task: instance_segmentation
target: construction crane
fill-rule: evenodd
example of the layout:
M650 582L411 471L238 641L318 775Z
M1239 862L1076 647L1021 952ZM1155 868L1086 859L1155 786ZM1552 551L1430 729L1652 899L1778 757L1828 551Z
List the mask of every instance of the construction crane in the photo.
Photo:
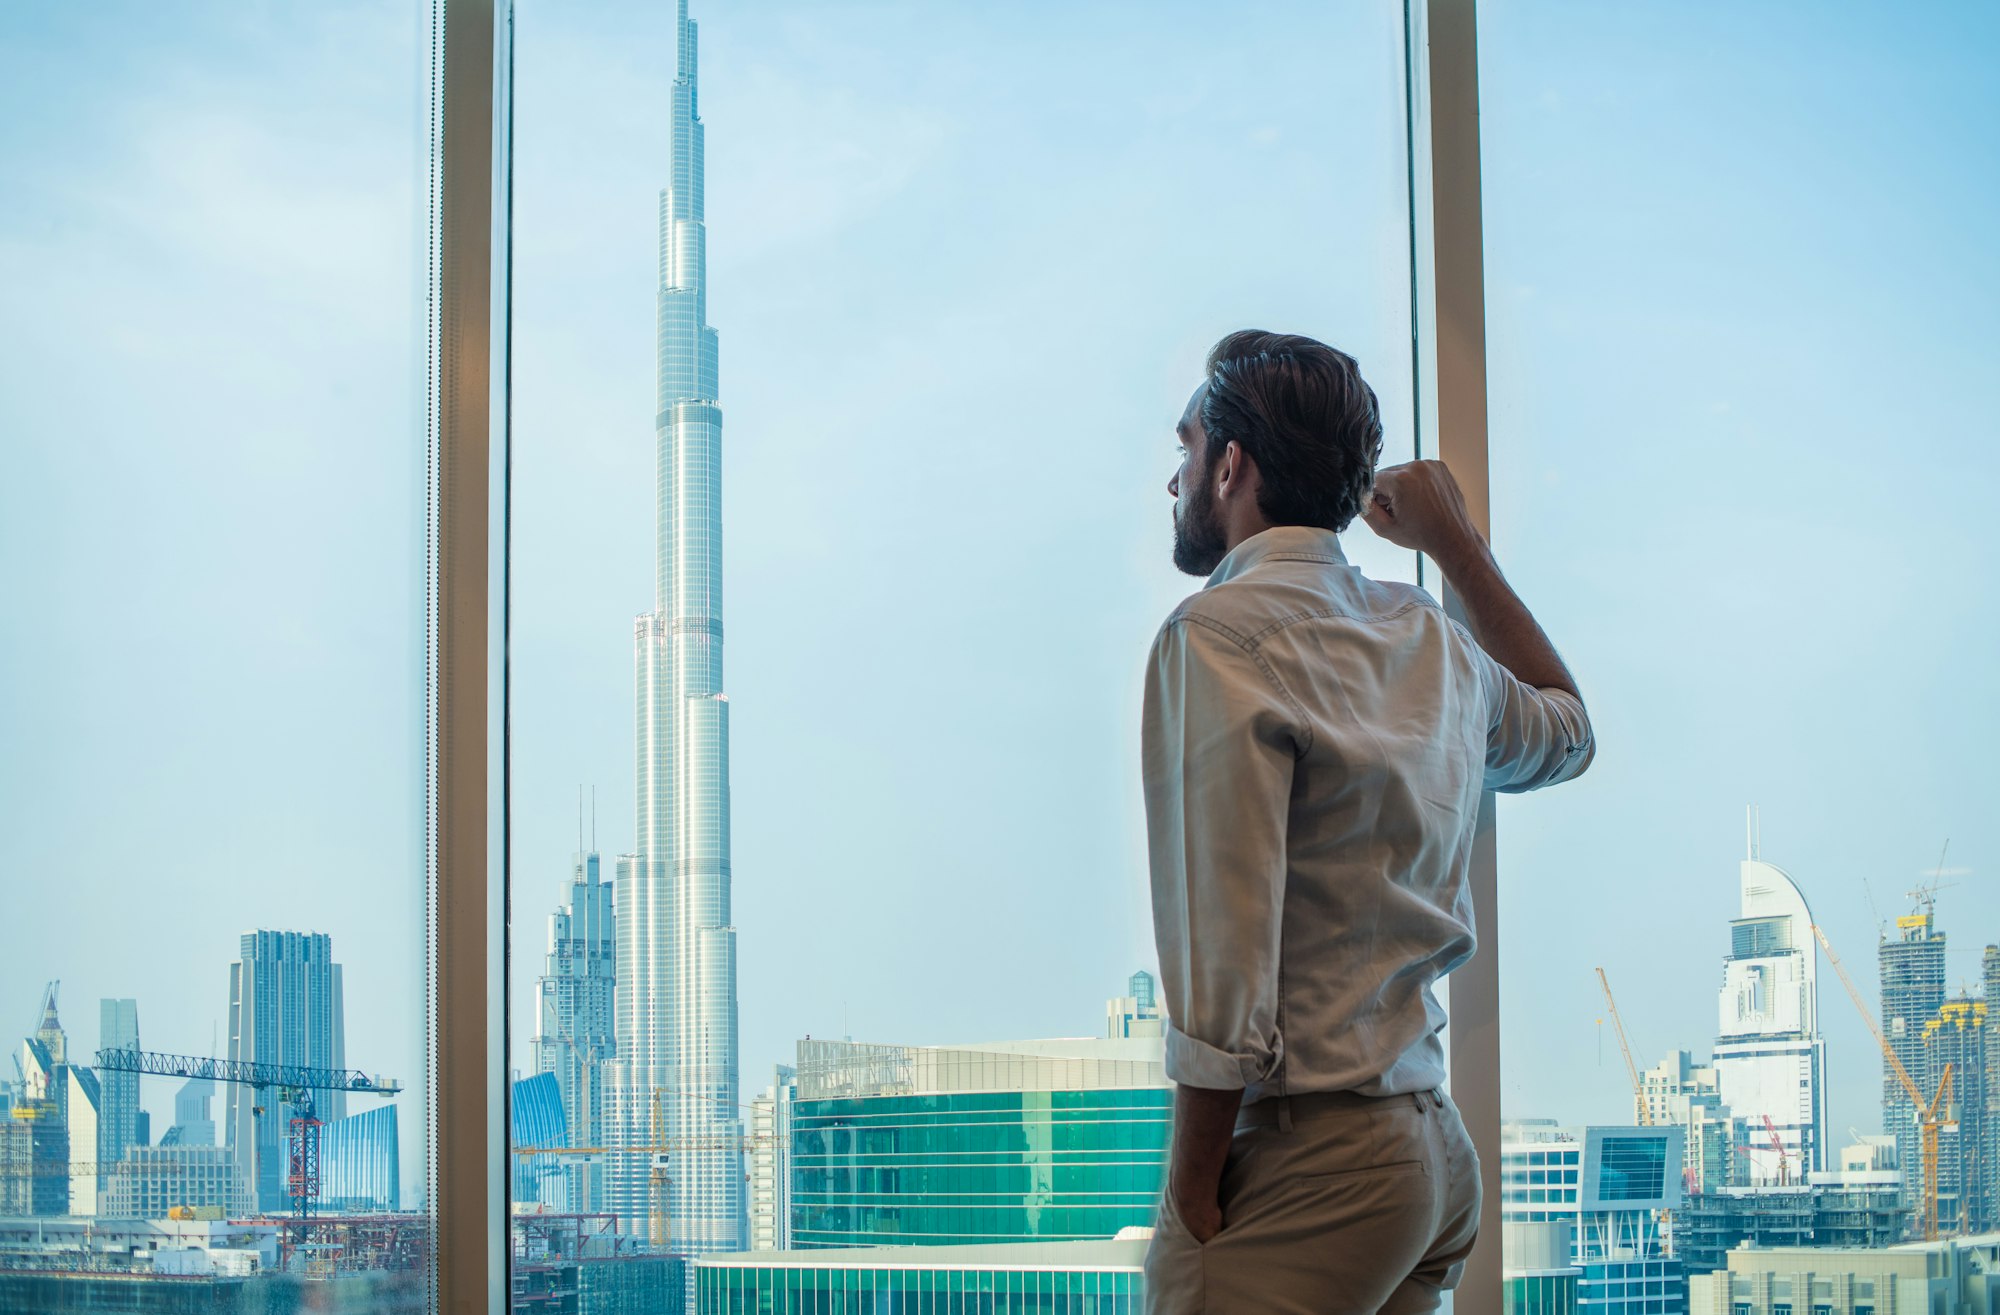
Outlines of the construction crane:
M1940 1131L1943 1126L1956 1126L1956 1120L1941 1117L1950 1093L1954 1066L1948 1063L1943 1069L1936 1096L1927 1103L1919 1087L1887 1039L1821 927L1814 923L1811 929L1916 1110L1919 1122L1924 1195L1920 1205L1918 1228L1926 1242L1939 1238L1938 1177Z
M515 1146L512 1154L522 1158L541 1156L580 1158L613 1155L650 1156L648 1240L656 1251L664 1253L671 1245L671 1224L667 1205L669 1157L675 1153L697 1150L726 1150L749 1151L766 1138L758 1137L712 1137L670 1138L666 1137L660 1088L653 1089L650 1111L651 1143L643 1145L615 1146Z
M669 1140L665 1134L661 1089L654 1088L650 1104L651 1143L644 1145L618 1146L593 1146L515 1147L513 1153L522 1158L541 1156L581 1158L609 1155L644 1155L652 1158L649 1174L649 1241L656 1250L664 1254L671 1242L670 1216L667 1206L668 1156L675 1151L695 1148L702 1143L700 1139ZM720 1147L729 1139L705 1139Z
M1604 968L1596 969L1632 1087L1640 1126L1652 1126L1653 1122L1650 1102L1646 1099L1640 1073L1637 1068Z
M580 1083L578 1119L587 1127L594 1110L592 1099L592 1077L596 1064L593 1057L587 1054L575 1038L567 1022L559 1018L557 1022L557 1040L568 1048L575 1060ZM588 1164L584 1165L582 1174L578 1183L583 1199L582 1205L586 1209L593 1196ZM573 1138L578 1134L578 1128L571 1128L569 1134ZM539 1182L536 1189L539 1195L540 1186Z
M280 1102L293 1106L287 1133L287 1194L293 1198L297 1243L305 1243L321 1189L321 1121L317 1116L314 1093L335 1091L393 1097L403 1090L399 1082L356 1070L319 1068L310 1066L220 1059L126 1049L105 1049L97 1051L97 1067L102 1071L214 1081L249 1086L259 1094L275 1088ZM258 1180L253 1146L250 1176L253 1183ZM261 1119L266 1107L260 1101L252 1110Z
M1768 1112L1761 1115L1771 1147L1777 1157L1779 1169L1778 1180L1781 1186L1790 1184L1790 1163L1788 1151L1774 1121Z

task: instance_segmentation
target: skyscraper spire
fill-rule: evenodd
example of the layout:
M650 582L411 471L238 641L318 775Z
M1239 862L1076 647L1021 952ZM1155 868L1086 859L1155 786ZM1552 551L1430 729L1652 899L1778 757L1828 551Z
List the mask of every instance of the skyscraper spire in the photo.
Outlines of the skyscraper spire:
M618 866L617 909L616 1062L608 1067L609 1133L619 1145L651 1144L653 1099L657 1095L667 1138L678 1146L667 1183L664 1218L653 1208L650 1157L616 1156L607 1204L631 1230L650 1233L681 1255L742 1248L746 1230L739 1117L735 937L731 916L727 697L724 693L720 505L721 412L717 404L718 337L706 318L703 126L698 115L697 31L679 0L666 186L660 194L655 439L656 534L654 607L636 621L636 853Z

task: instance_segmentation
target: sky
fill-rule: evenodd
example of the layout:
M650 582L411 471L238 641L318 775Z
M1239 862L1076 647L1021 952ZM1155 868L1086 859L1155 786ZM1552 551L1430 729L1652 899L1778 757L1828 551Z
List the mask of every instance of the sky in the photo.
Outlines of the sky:
M1193 582L1168 563L1172 428L1212 340L1244 325L1311 333L1354 351L1382 398L1393 456L1415 451L1399 5L1158 5L697 4L709 170L710 317L721 337L727 633L744 1096L806 1035L924 1044L1094 1033L1129 972L1153 965L1136 767L1139 671L1154 629ZM1642 1063L1710 1046L1747 803L1762 806L1764 856L1792 873L1872 1000L1874 930L1951 845L1938 907L1957 981L2000 930L1992 879L1993 567L1996 258L1996 19L1964 4L1915 24L1859 7L1486 2L1480 31L1495 548L1590 698L1602 748L1584 781L1502 806L1500 943L1507 1112L1583 1123L1629 1116L1593 968L1607 967ZM149 1048L208 1052L238 932L257 926L329 931L345 968L351 1063L421 1078L421 23L405 4L374 4L40 7L0 13L0 565L0 870L25 899L0 944L0 1019L30 1030L43 982L60 977L73 1044L94 1048L97 998L136 995ZM632 617L650 607L653 297L672 42L667 4L521 2L516 25L512 618L514 1063L527 1066L534 976L577 841L577 786L595 787L598 848L621 853L632 836ZM1835 1139L1876 1127L1880 1067L1859 1018L1824 976ZM1414 563L1355 531L1348 550L1365 570L1408 579ZM412 1178L421 1159L413 1090L402 1125ZM162 1130L172 1084L145 1090Z

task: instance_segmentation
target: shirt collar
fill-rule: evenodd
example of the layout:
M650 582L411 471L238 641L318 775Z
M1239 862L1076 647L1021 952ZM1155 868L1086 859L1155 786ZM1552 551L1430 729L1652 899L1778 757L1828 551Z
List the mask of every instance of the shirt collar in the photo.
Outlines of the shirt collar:
M1264 560L1277 556L1323 560L1341 566L1347 565L1337 534L1332 531L1312 526L1286 525L1273 527L1249 537L1228 553L1207 580L1204 588L1217 586L1246 573Z

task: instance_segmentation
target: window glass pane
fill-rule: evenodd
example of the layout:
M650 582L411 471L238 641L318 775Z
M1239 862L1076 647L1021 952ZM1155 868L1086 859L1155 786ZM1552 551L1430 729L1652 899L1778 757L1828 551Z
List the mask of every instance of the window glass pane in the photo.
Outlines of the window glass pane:
M1914 1106L1868 1028L1874 1020L1928 1103L1950 1064L1959 1125L1945 1130L1936 1184L1942 1231L1982 1232L2000 1221L1986 1013L2000 984L1995 842L1983 823L2000 780L1987 744L1999 705L1985 667L2000 633L1988 583L2000 561L1990 510L2000 464L1988 435L2000 392L1993 355L2000 92L1980 74L2000 53L2000 22L1983 8L1955 7L1947 24L1911 24L1886 11L1784 4L1746 11L1539 7L1506 2L1482 5L1481 46L1495 535L1500 559L1574 667L1600 736L1596 766L1575 786L1500 804L1505 1082L1509 1116L1575 1127L1636 1122L1634 1094L1595 968L1605 967L1654 1122L1673 1129L1692 1198L1673 1215L1687 1269L1711 1271L1740 1239L1778 1246L1786 1215L1817 1245L1877 1247L1905 1239L1928 1195ZM1606 1166L1584 1160L1580 1208L1607 1190ZM1860 995L1852 1001L1813 926L1819 926Z
M0 1123L0 1217L36 1216L0 1247L0 1309L272 1308L422 1310L429 1280L425 986L426 333L429 6L400 0L338 5L6 6L0 17L0 173L0 431L8 465L0 484L0 865L16 898L0 956L8 1064Z
M1389 462L1415 454L1403 15L1398 7L1262 2L1230 13L1194 3L976 5L769 3L581 7L534 2L518 6L515 125L511 796L514 1066L559 1095L563 1120L524 1130L515 1191L525 1212L605 1211L641 1248L683 1254L783 1246L1101 1241L1153 1219L1168 1125L1138 772L1140 674L1161 621L1199 583L1170 565L1175 427L1215 340L1245 326L1311 334L1354 353L1380 401ZM1416 562L1358 529L1345 536L1351 560L1380 578L1413 579ZM1047 1293L1061 1280L1008 1268L991 1281Z

